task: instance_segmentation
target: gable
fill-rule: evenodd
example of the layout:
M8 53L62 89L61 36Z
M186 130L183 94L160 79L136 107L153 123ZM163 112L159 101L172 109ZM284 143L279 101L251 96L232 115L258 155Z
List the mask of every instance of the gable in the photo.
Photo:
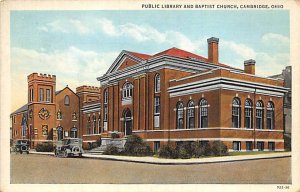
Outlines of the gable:
M126 57L125 57L123 61L121 61L119 66L117 70L121 70L126 68L137 64L138 62Z
M143 61L144 59L134 54L131 53L133 52L128 52L123 50L116 59L106 73L107 74L111 73L118 70L124 69L131 66L135 65Z

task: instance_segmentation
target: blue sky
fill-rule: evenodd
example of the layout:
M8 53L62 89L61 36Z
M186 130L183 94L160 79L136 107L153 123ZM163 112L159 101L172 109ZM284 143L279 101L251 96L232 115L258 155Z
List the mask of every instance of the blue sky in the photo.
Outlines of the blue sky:
M172 47L177 47L207 57L207 44L206 39L213 36L220 38L219 47L219 54L220 62L243 69L243 60L255 59L257 63L256 70L258 75L265 76L280 73L283 68L289 64L289 12L284 10L276 11L224 11L218 10L169 11L155 11L149 10L145 11L11 11L11 62L12 92L18 91L21 95L12 99L12 110L27 102L27 75L33 72L52 74L57 75L57 90L61 89L68 85L74 90L78 86L85 84L99 86L96 78L104 73L122 50L126 50L150 54L156 53Z

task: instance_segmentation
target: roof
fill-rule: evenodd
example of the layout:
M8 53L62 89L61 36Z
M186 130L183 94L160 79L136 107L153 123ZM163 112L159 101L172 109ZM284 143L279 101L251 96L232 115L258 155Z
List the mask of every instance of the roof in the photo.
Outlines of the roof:
M151 55L144 54L135 52L127 51L128 53L134 56L144 60L148 59L152 57Z
M201 56L197 55L187 51L174 47L169 49L168 49L164 51L158 53L152 56L153 58L158 56L165 55L173 56L183 58L194 58L202 60L207 62L208 61L207 58L205 58Z
M181 58L188 59L197 59L205 62L209 62L207 58L204 57L187 51L174 47L171 48L160 52L153 55L149 55L135 52L127 51L128 53L143 60L147 60L150 59L164 55ZM219 63L215 65L218 65L222 67L233 68L225 64Z
M27 111L28 109L28 105L26 104L24 105L12 113L13 114L15 114Z

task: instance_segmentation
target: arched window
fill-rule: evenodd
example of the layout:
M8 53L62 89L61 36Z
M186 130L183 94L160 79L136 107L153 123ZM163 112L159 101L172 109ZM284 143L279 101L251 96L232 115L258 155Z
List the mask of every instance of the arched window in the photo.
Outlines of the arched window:
M108 90L106 88L104 91L104 95L103 93L104 97L104 104L107 104L108 102Z
M155 77L155 83L154 81L155 85L155 92L160 92L160 74L156 74Z
M264 113L264 106L262 101L258 101L256 104L256 128L259 129L263 129Z
M184 103L181 102L177 103L176 111L177 123L176 122L177 126L176 128L179 129L183 129L184 127L184 109L183 104Z
M267 107L267 129L274 129L274 104L272 102L268 102Z
M232 127L235 128L240 128L241 126L240 119L241 121L241 117L240 110L241 112L240 102L239 98L234 98L232 101Z
M190 100L192 101L189 101L187 111L187 128L195 128L195 106L194 101Z
M133 85L130 83L125 83L123 86L123 99L130 98L132 97L133 93Z
M57 140L59 141L63 139L63 128L62 127L58 127L57 130Z
M252 101L250 99L246 99L245 104L245 111L244 118L245 118L244 120L245 128L250 128L254 127L252 125L252 107L253 109Z
M64 103L65 105L69 105L70 103L70 99L68 95L66 95L64 99Z
M96 120L96 116L94 113L93 118L93 134L96 134L96 127L97 123Z
M77 134L78 136L77 132L77 128L76 127L72 127L74 128L71 128L70 135L71 138L77 138Z
M208 127L208 104L207 100L203 99L201 99L199 103L199 122L200 128L204 128Z

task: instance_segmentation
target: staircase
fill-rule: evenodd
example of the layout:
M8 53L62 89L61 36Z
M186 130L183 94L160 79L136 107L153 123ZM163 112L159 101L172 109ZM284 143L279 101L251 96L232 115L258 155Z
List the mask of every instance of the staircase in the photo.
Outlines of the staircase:
M120 151L125 148L124 147L126 142L126 138L119 138L115 139L107 138L103 138L101 144L101 146L99 147L97 147L85 152L85 153L90 154L103 154L103 153L106 149L108 145L113 145L117 147Z
M102 153L106 150L106 146L101 145L100 147L97 147L85 152L85 153L92 154L104 154Z

